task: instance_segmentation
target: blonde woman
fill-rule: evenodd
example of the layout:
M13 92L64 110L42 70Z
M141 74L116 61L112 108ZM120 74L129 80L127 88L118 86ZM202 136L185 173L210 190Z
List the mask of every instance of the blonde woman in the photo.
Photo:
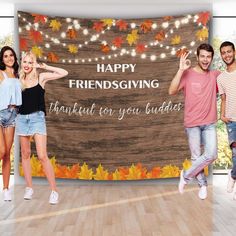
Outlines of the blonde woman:
M44 64L38 64L35 56L31 51L22 56L20 75L20 79L22 86L22 104L19 110L19 114L16 121L16 133L20 136L20 140L22 163L26 184L24 199L28 200L32 199L33 192L32 183L32 179L30 161L31 152L30 139L33 136L36 146L37 155L42 164L45 173L51 189L51 193L49 199L49 204L57 204L59 199L59 195L56 188L55 175L47 154L47 138L45 116L46 113L44 96L45 92L45 85L48 81L58 79L67 76L68 72L64 69L50 66ZM38 68L45 70L45 72L40 73L36 72Z
M21 88L20 83L18 77L18 64L16 54L12 48L8 46L6 46L1 49L0 56L0 160L2 160L3 189L3 197L4 201L11 201L11 194L9 188L10 171L11 169L10 154L13 142L15 129L15 120L17 113L18 108L21 104Z

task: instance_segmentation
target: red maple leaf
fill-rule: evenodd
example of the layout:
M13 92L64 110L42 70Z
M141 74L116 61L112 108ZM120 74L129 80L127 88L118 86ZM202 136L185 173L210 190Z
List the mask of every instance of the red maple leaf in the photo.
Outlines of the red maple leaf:
M141 53L142 53L147 50L147 49L144 44L138 44L136 47L136 52Z
M147 20L143 22L140 27L141 27L141 30L145 33L146 33L150 31L151 31L151 27L153 23L151 20Z
M68 29L68 31L66 33L68 38L73 39L75 39L77 37L77 33L76 30L72 29Z
M176 56L180 58L181 56L189 51L187 48L181 48L183 49L178 49L176 53Z
M58 62L59 61L59 57L54 53L53 52L49 52L47 56L47 59L51 62Z
M20 38L19 41L20 46L20 50L25 51L29 50L28 49L27 40L24 38Z
M104 24L104 23L100 21L98 22L94 22L93 27L93 29L97 31L97 32L101 32L103 30Z
M31 39L31 41L32 39L35 44L36 44L44 41L43 40L41 33L39 31L31 30L29 31L29 35Z
M168 21L172 19L174 17L170 16L167 16L163 17L164 22L165 21Z
M102 45L101 47L101 51L105 53L108 53L110 51L110 47L107 45Z
M123 43L123 41L122 37L116 37L112 42L112 44L118 48L120 48L122 43Z
M37 23L42 22L40 23L45 24L47 19L47 17L43 15L36 14L32 14L32 15L34 18L34 23Z
M116 23L116 24L119 28L120 31L125 30L127 29L128 23L123 20L118 20Z
M210 13L208 12L201 12L201 14L200 12L198 16L199 18L198 17L197 22L203 24L205 27L207 23L208 22L210 17Z
M155 39L158 41L163 41L165 38L165 32L162 30L160 31L156 34Z

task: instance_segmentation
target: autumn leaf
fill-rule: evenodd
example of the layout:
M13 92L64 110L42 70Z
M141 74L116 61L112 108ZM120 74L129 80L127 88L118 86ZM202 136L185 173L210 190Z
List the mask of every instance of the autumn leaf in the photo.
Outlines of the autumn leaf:
M20 50L23 51L27 51L28 50L28 46L27 41L25 38L21 38L21 36L19 40Z
M96 174L92 177L96 180L107 180L108 178L108 174L109 174L107 170L104 170L104 169L100 163L97 169L96 167Z
M151 29L153 22L151 20L147 20L143 22L140 27L141 27L141 32L142 30L145 34L146 33L148 32L152 30Z
M114 173L112 174L113 178L113 180L121 180L121 176L120 172L116 169Z
M120 179L122 180L126 180L126 178L129 173L129 169L124 167L120 167L119 169Z
M47 56L48 61L49 61L53 63L55 63L59 61L59 57L54 53L53 52L49 52Z
M210 18L210 13L208 12L202 12L198 14L199 19L198 17L197 22L202 24L202 25L206 26Z
M137 33L138 33L138 30L132 30L131 34L128 34L127 38L126 38L130 46L133 46L131 45L136 44L139 37Z
M36 14L32 14L32 15L34 18L34 23L40 23L45 24L47 20L47 17L44 15Z
M185 46L184 48L178 49L176 52L176 56L179 58L184 54L188 52L188 50Z
M67 37L70 39L75 39L77 36L78 35L76 30L72 29L68 29L66 33Z
M116 37L112 42L112 44L118 48L120 48L123 42L123 41L122 37Z
M165 16L164 18L163 16L163 21L169 21L174 18L172 17L174 16Z
M160 42L164 40L165 38L165 32L162 30L160 31L156 34L155 39Z
M151 170L152 171L147 173L147 178L160 178L161 170L161 168L159 167L155 167Z
M31 160L30 158L31 172L33 176L37 176L41 171L42 170L42 166L40 162L36 157L35 155L32 155Z
M106 26L111 27L113 23L113 19L103 19L100 21L102 21L104 26Z
M52 29L52 31L59 31L61 27L62 26L60 22L56 20L51 20L50 23L49 27L53 28Z
M35 56L39 58L42 57L43 51L40 47L34 46L33 46L31 50L35 55Z
M119 28L120 31L125 30L127 29L128 23L123 20L118 20L116 23L116 24Z
M30 30L29 33L30 39L34 42L32 43L36 43L35 44L43 42L42 34L38 31L34 30Z
M68 45L68 51L73 54L76 54L78 52L78 48L75 44L72 44Z
M93 176L93 172L92 169L89 169L87 164L85 162L81 168L81 172L80 170L79 177L80 179L84 179L91 180Z
M204 169L204 175L207 176L208 176L209 172L209 169L207 165Z
M136 52L141 53L142 53L147 50L147 49L144 44L138 44L136 47Z
M167 165L168 166L164 166L162 169L160 177L163 178L178 177L179 177L180 173L180 171L178 167L177 166Z
M181 43L181 36L177 35L176 35L172 38L171 39L171 45L177 45Z
M141 179L146 179L147 177L147 169L144 167L143 167L141 163L137 163L136 166L136 168L140 170L141 172Z
M101 45L101 51L105 53L108 53L110 51L110 47L107 45Z
M100 21L98 22L94 22L93 27L93 29L97 31L97 32L101 32L103 30L104 24L104 23Z
M182 163L183 167L184 170L188 170L191 166L192 164L190 160L186 159L184 159L186 160Z
M199 41L203 41L207 39L209 35L208 33L208 29L206 28L202 28L204 29L199 30L196 32L196 36Z
M129 169L129 172L127 176L127 180L132 180L141 179L141 170L133 164L132 165Z

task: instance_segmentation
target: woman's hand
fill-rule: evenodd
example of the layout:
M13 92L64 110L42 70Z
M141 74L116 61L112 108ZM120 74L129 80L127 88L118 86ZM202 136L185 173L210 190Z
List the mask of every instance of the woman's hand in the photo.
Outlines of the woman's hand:
M185 52L187 53L182 54L180 58L179 69L183 71L184 71L190 68L191 64L191 61L188 59L187 58L189 54L189 52Z
M44 63L37 63L35 66L36 69L46 69L47 65Z

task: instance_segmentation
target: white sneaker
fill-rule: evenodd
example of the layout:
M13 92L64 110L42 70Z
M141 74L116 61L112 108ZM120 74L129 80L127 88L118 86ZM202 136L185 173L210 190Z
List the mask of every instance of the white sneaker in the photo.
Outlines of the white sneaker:
M3 197L4 201L11 201L12 199L11 198L11 194L9 189L5 188L3 191Z
M183 194L184 192L184 188L187 183L184 179L183 174L183 170L181 170L179 183L178 186L179 193Z
M198 195L201 200L205 200L207 197L207 186L203 185L202 187L201 185Z
M31 200L32 198L33 193L34 193L32 188L28 187L25 188L24 199L27 200Z
M58 203L60 201L58 201L59 199L59 195L56 191L52 191L50 195L49 202L50 204L54 204L53 205Z
M228 176L228 177L227 192L230 193L232 193L234 188L235 182L235 181L231 176L231 171L229 171Z

